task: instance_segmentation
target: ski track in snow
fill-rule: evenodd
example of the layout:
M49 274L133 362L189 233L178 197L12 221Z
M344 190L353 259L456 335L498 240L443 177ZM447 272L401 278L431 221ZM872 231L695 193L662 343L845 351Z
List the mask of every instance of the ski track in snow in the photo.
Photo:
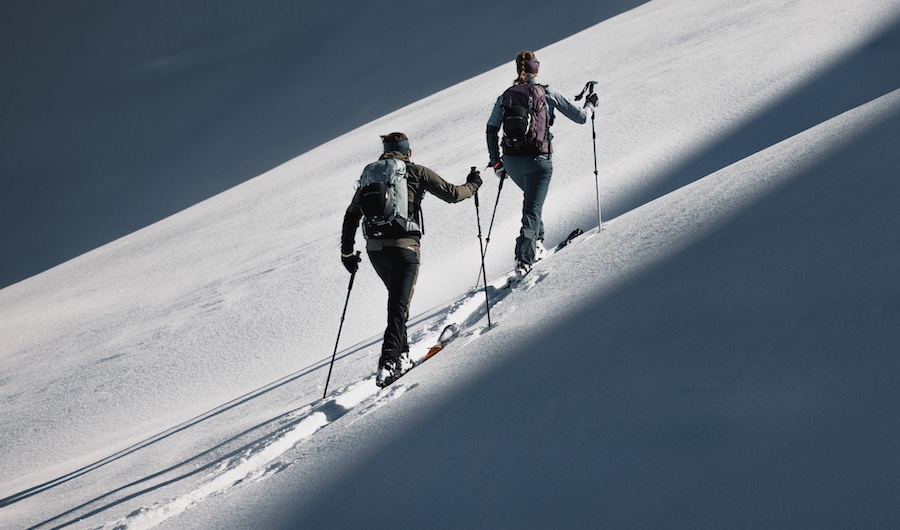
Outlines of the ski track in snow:
M312 407L286 415L287 425L251 445L239 454L223 459L203 484L189 492L178 497L152 506L139 509L123 519L99 528L132 529L151 528L181 513L206 498L223 492L233 486L248 481L261 480L287 467L291 463L276 463L278 458L300 442L344 415L373 395L374 377L348 385L335 392L333 396ZM374 399L392 397L392 392Z
M288 413L274 421L280 428L221 460L196 488L180 496L138 509L123 518L99 527L94 530L136 530L153 528L189 509L193 505L243 483L263 480L289 467L294 462L278 460L299 443L351 412L361 416L367 414L404 395L409 388L400 381L383 389L376 386L374 374L340 388L316 403ZM550 250L547 255L517 287L506 287L513 271L502 274L487 284L487 301L484 286L474 287L462 296L443 307L426 313L410 325L410 353L413 358L422 359L430 347L437 342L441 332L448 324L455 323L460 326L460 334L456 341L464 345L476 339L489 330L487 326L478 326L487 316L488 309L503 309L506 316L512 308L503 303L515 292L527 292L551 274L546 262L557 250ZM596 233L596 229L577 238L576 242L586 239Z

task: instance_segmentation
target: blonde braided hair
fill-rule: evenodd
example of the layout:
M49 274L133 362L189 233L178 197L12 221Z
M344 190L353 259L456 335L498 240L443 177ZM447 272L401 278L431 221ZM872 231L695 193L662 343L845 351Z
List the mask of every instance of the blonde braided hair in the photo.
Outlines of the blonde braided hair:
M527 74L525 70L525 66L528 61L532 60L535 56L534 52L525 50L519 53L516 57L516 65L518 76L514 81L514 84L524 84L528 82Z

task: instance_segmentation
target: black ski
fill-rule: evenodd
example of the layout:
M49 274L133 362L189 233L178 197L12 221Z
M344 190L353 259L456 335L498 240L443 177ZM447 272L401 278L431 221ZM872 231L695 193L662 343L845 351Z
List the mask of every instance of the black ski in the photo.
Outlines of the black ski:
M559 251L566 247L569 244L576 238L584 233L582 229L576 228L561 242L557 246L554 250L554 253Z
M420 365L435 355L450 343L458 337L460 329L459 325L453 323L446 326L441 333L437 344L429 348L428 352L418 360L415 361L411 368L402 374L395 377L387 377L382 384L377 386L384 388L390 385L396 381L416 367Z
M576 238L584 233L582 229L576 228L562 241L547 254L544 259L549 257L563 249L571 243ZM520 284L525 277L533 270L534 265L530 270L520 277L514 274L507 280L506 288L513 288Z

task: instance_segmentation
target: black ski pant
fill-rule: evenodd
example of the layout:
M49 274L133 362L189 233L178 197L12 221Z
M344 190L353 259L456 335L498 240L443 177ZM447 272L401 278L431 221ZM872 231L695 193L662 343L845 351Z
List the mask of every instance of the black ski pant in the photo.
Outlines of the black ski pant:
M418 274L419 266L418 247L413 248L389 246L385 246L380 250L369 250L368 255L375 270L384 283L388 291L387 322L382 348L382 357L398 358L401 352L409 352L407 337L407 323L410 304Z

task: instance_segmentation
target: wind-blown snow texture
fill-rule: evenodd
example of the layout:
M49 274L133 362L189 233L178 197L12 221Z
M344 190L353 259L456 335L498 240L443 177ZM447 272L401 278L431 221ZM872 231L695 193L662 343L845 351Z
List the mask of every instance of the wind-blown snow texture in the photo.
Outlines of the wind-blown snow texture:
M341 215L362 165L378 155L378 134L401 129L412 137L414 159L456 182L485 159L483 130L493 100L512 78L509 63L383 117L206 202L0 292L0 400L0 527L25 528L291 528L310 527L895 528L900 522L899 422L900 207L900 60L900 2L665 1L655 0L539 51L543 80L572 95L589 79L599 79L598 143L605 225L597 232L590 129L561 120L555 125L555 175L545 210L549 241L561 240L575 225L593 229L536 268L526 285L510 292L497 288L510 267L521 194L505 186L488 256L494 328L486 331L482 291L472 291L480 258L472 201L450 205L426 198L427 229L410 333L417 353L425 350L448 321L464 324L463 336L438 355L384 391L373 385L386 294L366 262L356 278L328 397L320 399L349 279L336 257ZM497 182L488 178L482 192L482 219L496 196Z

